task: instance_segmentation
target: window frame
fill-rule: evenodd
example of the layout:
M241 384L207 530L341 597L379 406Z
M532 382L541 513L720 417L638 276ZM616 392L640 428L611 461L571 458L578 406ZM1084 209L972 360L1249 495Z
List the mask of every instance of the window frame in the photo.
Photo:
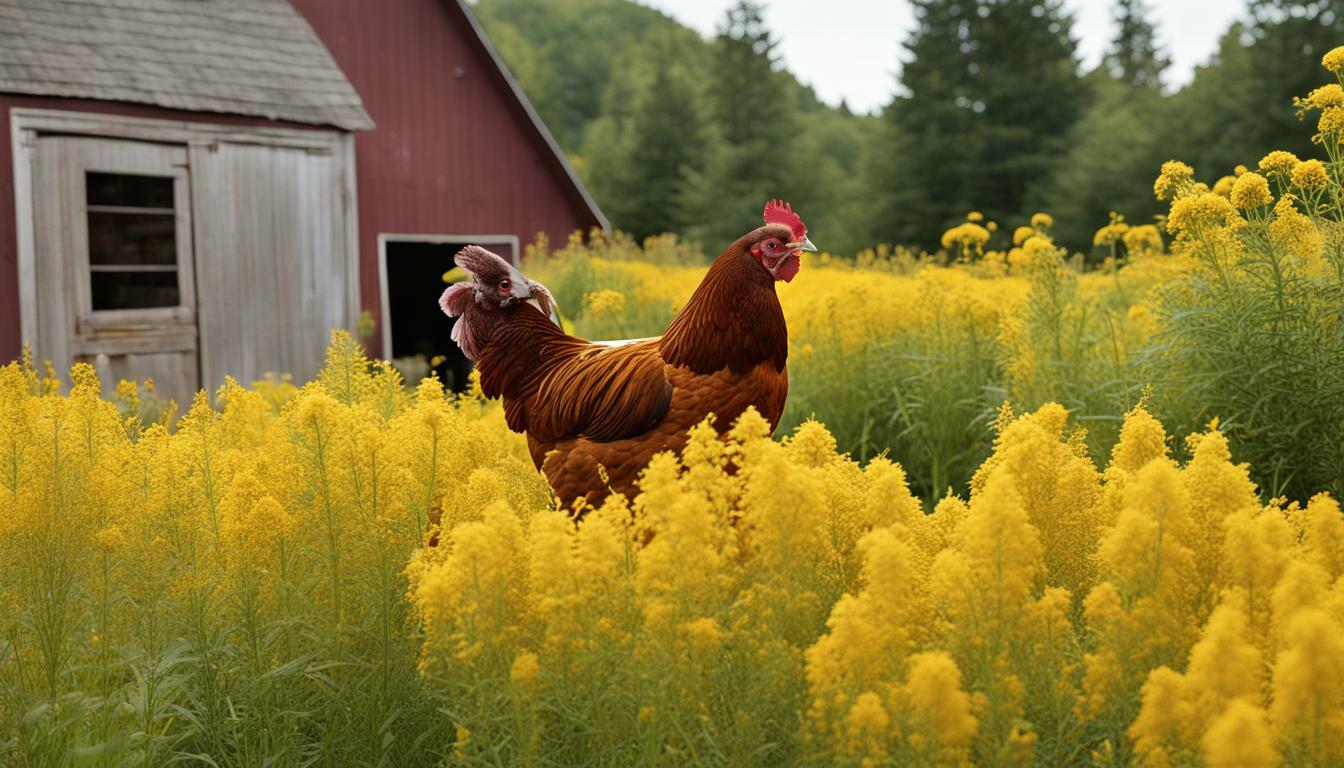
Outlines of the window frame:
M78 291L80 304L80 323L95 332L132 326L155 325L186 325L194 323L196 302L191 205L190 178L184 149L182 153L183 165L175 166L170 176L122 166L113 167L109 164L95 164L82 167L81 200L84 224L83 252L72 256L81 281ZM152 307L97 309L93 307L92 290L93 265L88 220L89 211L87 181L89 173L107 173L121 175L133 175L172 180L174 201L172 214L175 220L174 245L174 270L177 278L178 304Z

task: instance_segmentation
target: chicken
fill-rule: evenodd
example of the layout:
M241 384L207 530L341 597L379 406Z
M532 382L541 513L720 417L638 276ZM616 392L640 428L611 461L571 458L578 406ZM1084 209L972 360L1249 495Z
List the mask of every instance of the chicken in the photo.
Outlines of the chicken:
M661 337L616 346L591 342L565 334L550 317L555 302L545 288L493 253L475 245L464 248L454 260L472 279L449 287L439 302L446 315L458 318L451 334L466 356L476 361L484 394L502 398L508 427L526 434L530 453L566 509L581 499L596 506L612 491L633 496L640 472L656 452L681 450L689 429L714 413L718 430L725 431L751 405L775 428L783 412L787 391L787 326L774 288L777 280L789 281L800 271L799 251L815 251L803 223L788 205L774 200L764 210L765 225L739 238L715 260L697 289Z

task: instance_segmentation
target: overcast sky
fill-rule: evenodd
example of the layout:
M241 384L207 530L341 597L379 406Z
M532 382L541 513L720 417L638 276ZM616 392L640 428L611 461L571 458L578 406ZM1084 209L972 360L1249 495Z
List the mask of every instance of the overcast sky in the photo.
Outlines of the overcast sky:
M888 102L894 90L898 43L905 39L914 21L910 5L902 0L764 0L766 23L781 42L780 51L787 67L802 81L813 86L822 100L836 105L843 97L855 111L873 111ZM1244 14L1245 0L1149 0L1149 6L1158 25L1159 39L1173 62L1167 76L1171 85L1187 83L1196 65L1204 63L1216 49L1217 41L1232 21ZM1111 0L1064 0L1074 15L1074 31L1086 69L1095 65L1114 35ZM710 37L735 0L640 0Z

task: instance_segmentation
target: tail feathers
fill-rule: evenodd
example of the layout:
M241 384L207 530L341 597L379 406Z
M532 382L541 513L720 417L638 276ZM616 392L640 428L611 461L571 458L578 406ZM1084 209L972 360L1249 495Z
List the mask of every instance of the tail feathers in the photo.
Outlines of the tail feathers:
M458 318L450 333L450 337L453 342L457 344L467 358L473 361L478 360L480 352L475 346L471 334L466 333L468 322L467 316L463 315Z

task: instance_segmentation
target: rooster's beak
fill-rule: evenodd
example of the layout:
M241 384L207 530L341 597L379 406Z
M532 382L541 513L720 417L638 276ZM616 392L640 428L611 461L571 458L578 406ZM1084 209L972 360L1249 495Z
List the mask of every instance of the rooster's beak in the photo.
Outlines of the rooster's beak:
M802 241L788 243L787 246L789 249L793 249L812 252L817 252L818 250L816 246L811 242L809 238L804 237Z

